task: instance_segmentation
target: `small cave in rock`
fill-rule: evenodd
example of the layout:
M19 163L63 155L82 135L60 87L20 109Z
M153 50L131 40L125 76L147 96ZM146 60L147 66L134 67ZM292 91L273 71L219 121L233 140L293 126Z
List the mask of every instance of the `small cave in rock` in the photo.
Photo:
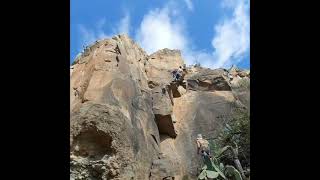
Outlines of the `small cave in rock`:
M78 135L74 138L73 144L71 149L74 154L74 155L79 156L86 157L90 159L95 160L101 159L106 155L111 155L116 151L111 147L112 141L112 137L108 134L107 133L97 129L97 128L90 127L90 128L84 130Z
M174 99L175 98L181 97L181 95L179 91L178 90L178 86L176 85L172 86L171 85L171 89L172 93Z
M156 122L160 135L163 134L169 135L170 137L175 138L176 138L177 135L175 130L174 125L172 120L171 115L165 115L155 114L155 118Z

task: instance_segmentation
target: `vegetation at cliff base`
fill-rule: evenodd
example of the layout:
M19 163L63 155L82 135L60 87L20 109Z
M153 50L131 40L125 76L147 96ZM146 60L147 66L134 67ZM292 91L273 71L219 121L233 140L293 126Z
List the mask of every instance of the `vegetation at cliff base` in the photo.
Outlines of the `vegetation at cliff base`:
M247 110L239 109L234 109L234 111L231 115L227 116L220 116L217 118L222 118L223 125L221 130L217 137L209 138L208 139L210 143L210 147L213 156L211 162L207 162L205 166L203 167L198 179L208 179L208 173L209 171L209 176L212 175L211 171L220 172L226 177L220 176L212 176L212 179L248 179L250 176L250 116ZM208 163L213 165L213 167L218 167L213 170L208 169Z

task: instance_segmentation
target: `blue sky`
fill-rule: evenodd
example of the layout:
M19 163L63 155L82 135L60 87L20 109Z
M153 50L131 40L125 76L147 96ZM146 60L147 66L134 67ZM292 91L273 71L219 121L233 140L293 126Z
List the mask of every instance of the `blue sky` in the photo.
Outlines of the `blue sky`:
M112 37L113 35L126 33L140 45L149 54L163 48L180 49L187 64L192 64L198 61L203 66L213 68L223 67L228 69L233 63L242 68L250 68L250 21L249 16L250 0L136 0L138 1L122 0L115 1L107 0L71 0L70 29L71 46L70 47L70 64L73 61L77 54L81 52L84 46L88 45L99 39Z

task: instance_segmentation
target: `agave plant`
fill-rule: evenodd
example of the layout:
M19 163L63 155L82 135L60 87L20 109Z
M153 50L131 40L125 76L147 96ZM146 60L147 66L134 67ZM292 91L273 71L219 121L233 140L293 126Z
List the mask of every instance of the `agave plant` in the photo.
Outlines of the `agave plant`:
M221 178L226 179L226 178L223 172L222 173L221 168L220 170L221 164L217 166L217 164L216 166L217 160L213 157L214 160L212 160L207 156L205 156L204 160L204 164L205 164L203 168L202 169L201 173L199 174L198 179L202 180L205 179L217 179L221 177Z
M238 180L242 180L242 177L240 173L235 167L227 165L225 168L225 171L224 171L226 175L226 176L231 177L232 177L232 179Z
M202 180L215 179L225 179L239 180L243 180L243 179L240 172L233 166L229 165L224 166L223 163L219 163L217 159L214 157L213 156L211 160L208 156L205 156L204 160L204 164L206 164L202 167L201 172L198 177L198 179Z
M217 172L206 169L203 169L199 176L198 175L198 179L203 180L212 179L216 179L219 175Z

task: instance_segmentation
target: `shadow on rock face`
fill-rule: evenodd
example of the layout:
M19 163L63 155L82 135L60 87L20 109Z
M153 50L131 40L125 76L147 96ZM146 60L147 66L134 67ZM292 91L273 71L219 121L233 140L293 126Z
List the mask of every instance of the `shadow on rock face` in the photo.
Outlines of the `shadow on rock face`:
M110 155L114 153L114 149L111 146L112 141L112 137L106 133L95 128L91 127L83 131L77 136L74 139L72 150L76 156L88 157L90 159L95 160L103 158L103 156L107 154Z
M166 134L173 138L175 138L177 135L175 131L175 130L172 120L171 115L166 115L162 116L162 115L157 114L156 113L155 118L159 131L160 134Z

